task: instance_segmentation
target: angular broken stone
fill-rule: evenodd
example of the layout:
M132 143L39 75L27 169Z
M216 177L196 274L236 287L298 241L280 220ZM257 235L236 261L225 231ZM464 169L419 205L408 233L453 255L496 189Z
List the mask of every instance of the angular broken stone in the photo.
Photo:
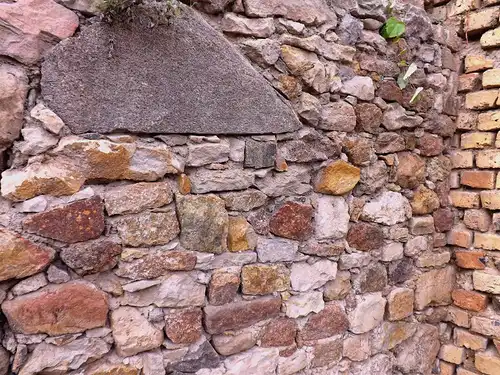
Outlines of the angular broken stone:
M111 327L118 355L126 357L131 356L146 351L160 347L163 342L163 332L155 327L142 315L138 309L131 307L123 306L111 312L110 319Z
M317 199L317 205L315 215L315 232L318 239L323 239L327 238L338 239L343 238L347 233L350 216L349 215L349 208L347 202L341 197L336 197L322 196Z
M361 251L368 251L375 250L383 246L384 240L384 236L381 228L375 225L362 222L359 222L352 225L348 233L347 237L347 241L350 246L355 248Z
M117 130L145 133L235 134L281 133L295 130L300 127L300 123L291 109L274 91L268 83L228 41L189 6L177 4L179 14L165 22L156 22L159 11L171 11L140 5L130 10L136 20L140 19L146 22L114 23L98 22L82 29L78 37L70 39L63 45L59 44L45 60L42 69L42 91L47 105L57 113L74 133L96 132L107 133ZM139 67L150 72L144 84L130 84L131 73L138 71ZM190 97L193 92L200 92L195 101L187 101L182 98ZM108 40L113 40L114 50L110 61ZM87 52L89 48L93 51L91 57ZM73 87L80 87L77 94ZM154 29L148 26L155 22ZM193 76L193 71L202 72ZM67 107L69 102L77 104ZM212 108L208 113L204 108ZM152 97L156 100L145 100Z
M398 153L398 163L396 174L396 181L401 187L413 189L425 181L426 165L425 161L419 156L414 153L408 152Z
M401 193L387 191L376 197L364 205L361 216L361 218L365 220L387 225L393 225L405 221L411 217L412 211L409 201Z
M360 169L352 165L341 160L339 160L330 164L320 171L315 183L315 191L326 194L339 195L345 194L352 190L360 180Z
M262 67L265 68L276 63L280 56L280 47L278 42L274 40L270 39L249 39L241 43L242 50L248 58Z
M254 250L256 246L257 242L257 237L251 225L247 221L244 217L229 217L228 242L228 247L229 251L235 252L237 251Z
M183 247L189 250L219 254L227 250L228 222L228 215L225 209L224 201L215 195L197 196L177 196L176 201L178 215L181 229L180 240Z
M105 227L104 216L104 205L99 197L83 200L68 204L64 206L30 216L23 223L23 228L32 233L45 237L68 243L74 243L94 239L100 236Z
M294 263L291 268L291 276L290 274L292 289L298 291L306 291L318 288L322 286L329 281L335 279L337 270L337 263L328 260L324 259L312 264L304 263Z
M188 157L185 165L192 166L201 166L214 163L223 163L229 160L230 152L230 147L229 143L225 142L218 143L212 143L190 144L188 146Z
M54 146L58 143L58 139L52 135L47 131L41 127L37 126L27 126L22 129L21 132L23 139L23 141L17 143L16 146L22 154L27 155L38 155L45 152Z
M277 148L276 143L272 142L263 142L247 139L245 147L245 155L244 166L250 168L266 168L273 167L275 163L276 157Z
M53 112L42 103L38 103L30 112L30 116L38 121L42 124L45 129L54 134L59 134L64 126L64 122Z
M267 196L263 193L258 190L253 189L249 189L244 191L238 192L230 192L221 194L221 198L224 199L227 210L242 211L249 211L255 208L261 207L265 204L267 200Z
M252 265L247 265L243 266L241 273L242 293L252 295L264 295L282 291L288 290L290 286L290 272L287 267L281 264L268 265L260 264L254 264Z
M4 228L0 228L0 281L2 281L14 278L18 279L33 275L44 269L50 264L54 257L55 251L50 248L37 245Z
M60 256L62 261L80 275L84 275L89 274L106 271L111 269L118 263L118 257L122 251L121 246L113 242L105 240L103 241L98 240L74 245L61 249Z
M345 94L352 95L362 100L369 101L375 98L375 90L374 86L373 81L370 77L356 76L344 82L340 91Z
M423 118L419 116L411 116L407 115L404 108L400 104L396 103L390 103L387 109L384 114L383 123L384 127L388 130L397 130L403 128L415 128L423 123Z
M227 356L245 351L251 348L256 344L258 337L258 332L256 332L251 328L235 332L231 335L224 335L226 334L212 336L212 343L214 347L219 354Z
M338 156L340 153L340 144L333 141L324 135L313 129L305 128L298 131L298 139L291 140L279 143L279 156L283 157L286 161L295 162L309 162L313 161L326 160L334 156Z
M166 145L160 143L148 144L137 143L133 154L125 171L119 178L137 181L155 181L162 178L167 174L177 174L184 171L184 160L180 159L178 155L173 153Z
M430 373L435 363L435 359L439 351L440 346L439 333L437 327L429 324L422 324L417 327L416 333L409 339L400 344L396 349L396 366L404 372L407 373L415 372L420 373Z
M213 334L219 334L225 331L239 329L248 327L262 320L274 317L279 314L281 307L281 298L269 297L267 298L262 298L249 301L244 301L227 304L220 306L207 306L204 308L205 322L205 327L208 333Z
M232 272L226 272L219 270L213 273L209 283L208 292L208 297L210 304L215 305L221 305L232 302L236 296L240 285L240 277L236 274Z
M324 304L322 292L314 291L312 292L302 293L292 296L284 302L286 316L293 318L297 318L302 316L306 316L313 312L318 313L324 308Z
M319 128L324 130L348 132L353 131L356 125L356 114L354 109L351 105L344 101L330 103L323 107L320 117Z
M279 350L276 348L262 348L256 347L245 352L228 357L224 362L225 365L228 370L225 374L230 375L238 375L246 372L250 374L272 375L276 373L279 359Z
M8 319L10 327L16 332L27 334L47 333L52 336L82 332L88 329L105 326L108 310L107 295L91 284L83 281L75 281L57 285L50 285L38 291L18 297L12 300L5 301L2 305L2 310Z
M257 249L256 249L258 256L260 262L269 262L273 263L278 262L293 262L295 258L298 251L298 243L293 241L286 240L273 238L261 238L258 242Z
M199 194L212 192L242 190L246 189L253 185L255 178L254 174L247 170L238 169L216 170L198 169L189 175L191 182L192 193Z
M378 326L383 320L385 310L386 300L382 297L381 293L370 293L356 296L356 308L348 314L349 316L350 330L354 333L359 334L367 332Z
M177 344L191 344L196 342L201 336L203 330L202 327L202 311L198 308L190 308L186 309L176 310L167 314L165 318L165 331L168 338Z
M287 202L277 210L271 218L269 224L271 233L281 237L303 241L310 237L313 229L312 224L313 209L311 206L292 202Z
M265 178L255 180L255 186L265 194L272 197L283 196L303 195L310 191L311 187L309 184L311 179L311 175L308 167L299 165L288 166L287 171L278 173L268 173Z
M449 266L444 268L432 270L422 274L418 278L416 283L415 298L415 308L420 311L429 305L446 305L452 302L451 293L455 284L455 271L453 267Z
M263 18L255 19L243 17L233 13L225 13L222 19L221 24L222 31L226 33L257 37L258 38L266 38L270 36L274 33L275 29L273 18Z
M133 246L149 246L166 244L178 236L180 231L175 210L171 209L166 212L147 212L121 217L116 223L116 227L123 244Z
M127 214L140 212L146 209L161 207L169 203L173 200L173 194L169 185L165 182L149 183L146 182L110 188L105 192L104 197L105 205L108 215Z
M261 339L261 346L266 347L285 346L289 346L295 344L295 337L297 329L297 324L294 319L284 318L278 318L271 321L264 329Z
M220 362L220 357L209 342L204 339L202 339L195 344L190 346L188 353L181 358L181 360L167 367L170 370L176 370L171 374L177 374L194 373L204 369L209 371L218 367Z

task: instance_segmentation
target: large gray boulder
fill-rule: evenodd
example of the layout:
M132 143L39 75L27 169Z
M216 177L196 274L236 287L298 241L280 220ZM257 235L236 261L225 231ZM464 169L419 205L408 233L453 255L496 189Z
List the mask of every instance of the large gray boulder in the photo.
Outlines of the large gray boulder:
M167 22L157 22L161 15L155 14L146 5L136 7L134 20L117 21L112 23L99 22L83 28L79 36L69 39L55 47L42 66L42 94L47 105L56 112L75 133L96 132L106 133L123 130L141 133L163 133L167 132L209 134L242 134L279 133L293 131L301 126L290 106L277 94L267 82L227 40L189 7L181 5L178 13Z

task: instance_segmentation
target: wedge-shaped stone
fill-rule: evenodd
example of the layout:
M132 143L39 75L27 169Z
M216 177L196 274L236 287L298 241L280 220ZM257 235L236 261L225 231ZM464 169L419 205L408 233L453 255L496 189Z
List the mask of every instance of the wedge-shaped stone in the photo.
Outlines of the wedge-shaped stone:
M9 322L10 327L16 332L31 334L46 333L53 336L65 334L82 332L88 329L105 326L108 310L108 304L106 295L92 284L80 280L58 285L50 285L36 292L27 294L4 302L1 307Z
M55 253L53 249L37 245L29 241L6 229L0 228L0 281L11 279L20 279L34 274L46 268L50 263L54 257Z
M94 132L106 133L115 130L150 133L239 134L281 133L295 130L301 126L290 106L281 99L268 83L232 45L189 7L180 4L178 15L163 23L156 22L154 28L149 27L150 22L112 23L97 23L83 28L79 36L57 46L46 59L42 68L42 90L48 106L56 112L75 133ZM139 19L148 19L155 10L142 6L135 6L130 11ZM113 51L110 57L109 40L113 40ZM135 76L138 80L135 85L129 79Z

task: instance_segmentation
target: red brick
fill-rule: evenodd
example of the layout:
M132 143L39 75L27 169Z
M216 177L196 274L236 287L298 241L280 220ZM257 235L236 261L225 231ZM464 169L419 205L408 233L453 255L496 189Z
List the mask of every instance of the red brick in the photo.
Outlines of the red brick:
M468 310L477 312L482 311L487 307L488 303L488 297L485 295L477 292L460 289L455 289L452 293L452 298L455 305L461 308Z

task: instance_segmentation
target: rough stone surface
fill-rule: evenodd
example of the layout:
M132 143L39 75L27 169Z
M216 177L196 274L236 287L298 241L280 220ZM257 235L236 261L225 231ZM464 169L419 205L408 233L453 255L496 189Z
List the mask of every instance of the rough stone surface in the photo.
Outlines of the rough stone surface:
M310 205L305 205L293 202L287 202L274 213L270 220L270 232L281 237L302 241L308 239L312 234L313 229L312 224L313 209Z
M219 271L214 273L211 278L208 290L208 296L209 300L212 305L221 305L232 302L236 296L240 285L240 278L237 274L230 272Z
M360 169L340 160L329 165L322 170L317 178L315 185L315 191L322 193L336 195L342 195L352 190L360 180Z
M272 375L276 373L276 369L278 365L279 354L279 350L275 348L258 348L256 347L246 352L234 355L226 359L224 363L228 370L225 374L230 375L237 375L247 371L251 373L266 375Z
M112 269L118 263L118 257L122 251L121 246L110 241L96 241L77 244L65 248L60 252L60 256L64 263L67 265L80 275L102 272Z
M377 249L382 247L384 239L382 230L378 226L362 222L360 222L351 226L347 236L347 241L351 247L353 247L361 251L368 251Z
M108 215L137 213L149 208L157 208L165 205L171 202L173 198L172 190L167 183L140 183L117 187L107 190L104 196L105 205Z
M289 289L290 281L290 272L286 266L280 264L272 265L252 264L254 265L249 265L243 266L241 275L242 291L244 294L255 295L261 295L270 294L274 292L284 291Z
M209 134L227 133L232 134L278 133L296 130L300 124L290 108L277 96L266 82L233 47L189 7L181 6L180 15L174 18L170 25L158 25L154 28L145 28L136 23L125 26L118 22L111 25L100 23L84 28L79 37L57 46L44 62L42 69L42 90L48 104L75 133L94 131L106 133L118 129L136 132L163 133L171 132L182 133ZM139 66L143 72L149 72L148 85L130 84L130 72L137 71ZM114 47L110 62L108 58L108 46L106 40L114 39ZM182 97L191 96L193 92L199 93L194 101L184 101ZM147 17L142 10L136 10L139 16ZM93 50L92 57L86 52L89 47ZM72 89L77 86L81 88L78 94ZM80 105L66 106L69 101ZM191 72L204 72L202 77ZM153 101L144 98L156 97ZM210 107L210 112L203 110Z
M349 322L346 314L343 308L340 304L334 302L329 304L320 312L315 314L311 314L306 323L299 333L299 338L304 341L316 340L326 338L346 332L349 326Z
M407 199L399 193L393 192L386 192L373 199L364 206L361 214L363 219L386 225L393 225L404 221L411 217L411 207Z
M420 275L417 281L415 293L415 305L416 309L420 310L429 305L445 305L451 303L451 294L455 281L455 272L453 268L448 266L444 268L429 271Z
M323 196L318 198L315 216L315 230L316 236L320 239L330 238L335 239L343 238L347 234L349 219L349 209L347 204L343 198L339 197L333 197Z
M192 309L185 309L171 312L166 317L165 331L168 338L177 344L188 344L195 343L201 337L202 331L202 314L201 309L194 308Z
M239 169L219 170L206 170L200 169L189 175L191 182L192 193L201 194L211 192L241 190L249 188L254 183L255 179L254 175L251 172Z
M86 282L78 281L64 284L48 286L39 291L21 296L3 303L2 310L9 321L10 325L15 331L27 334L45 333L53 335L82 332L88 329L104 326L108 311L108 302L105 294L94 286Z
M396 350L397 354L396 359L396 364L398 368L407 373L414 371L423 373L430 372L433 366L436 356L438 353L440 345L438 333L438 329L434 326L425 324L418 327L415 335L411 338L403 342Z
M254 0L244 0L246 14L253 17L282 16L292 20L309 24L321 24L327 21L331 21L336 23L336 15L328 8L326 3L322 0L308 0L304 1L296 0L292 0L285 3L279 0L262 1Z
M320 260L313 264L303 263L294 263L291 268L291 274L290 276L292 289L298 291L306 291L320 287L329 281L335 279L337 270L337 263L327 260Z
M302 293L291 297L284 302L285 308L285 312L288 317L295 318L302 316L306 316L312 312L319 313L324 307L323 297L321 292L316 292L312 292Z
M347 315L349 315L350 331L357 334L368 332L378 326L382 321L384 316L386 301L382 296L381 293L370 293L372 294L367 294L356 296L356 308Z

